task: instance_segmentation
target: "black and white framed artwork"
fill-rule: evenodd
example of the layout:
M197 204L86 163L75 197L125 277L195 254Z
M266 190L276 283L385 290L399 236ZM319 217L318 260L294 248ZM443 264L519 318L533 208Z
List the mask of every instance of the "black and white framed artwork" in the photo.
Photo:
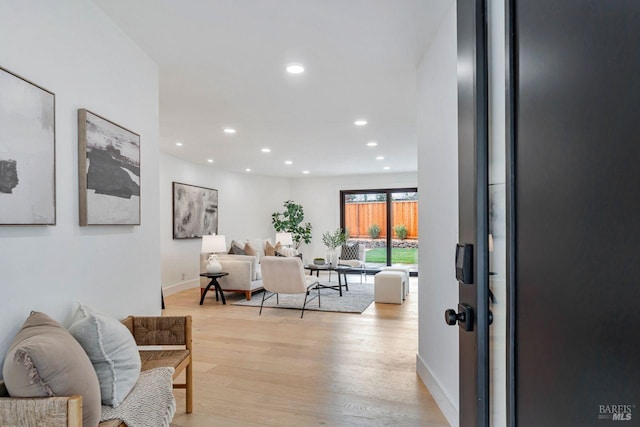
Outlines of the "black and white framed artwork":
M56 221L55 190L55 94L0 67L0 225L54 225Z
M173 239L179 239L200 238L204 235L218 234L218 191L214 189L173 182Z
M79 133L79 149L78 153L79 167L79 191L80 225L140 225L140 136L133 132L85 109L80 109L78 113Z

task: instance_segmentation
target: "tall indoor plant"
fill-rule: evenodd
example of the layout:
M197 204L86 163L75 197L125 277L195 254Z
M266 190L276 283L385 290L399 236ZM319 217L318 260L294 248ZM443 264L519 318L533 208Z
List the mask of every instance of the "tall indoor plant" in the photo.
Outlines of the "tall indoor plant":
M272 215L272 224L277 232L288 232L292 234L292 238L295 243L295 248L298 249L303 243L308 244L311 242L312 235L311 237L312 225L308 222L303 224L304 216L304 211L302 206L291 200L286 200L283 205L286 209L282 212L274 212Z

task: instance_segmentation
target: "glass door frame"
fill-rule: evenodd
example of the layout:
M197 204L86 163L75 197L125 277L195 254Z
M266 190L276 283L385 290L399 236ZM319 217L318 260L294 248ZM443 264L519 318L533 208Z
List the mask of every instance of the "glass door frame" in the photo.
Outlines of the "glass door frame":
M345 215L345 203L347 195L366 194L386 194L386 228L387 232L386 239L386 265L390 267L392 258L392 242L393 238L392 217L392 202L393 204L392 194L397 193L404 193L413 192L418 193L418 187L405 187L401 188L381 189L348 190L340 190L340 226L344 231L346 222Z

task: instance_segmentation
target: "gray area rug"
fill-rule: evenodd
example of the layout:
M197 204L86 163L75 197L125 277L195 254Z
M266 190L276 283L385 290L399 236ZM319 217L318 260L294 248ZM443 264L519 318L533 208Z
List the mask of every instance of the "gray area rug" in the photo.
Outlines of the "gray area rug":
M349 291L345 291L343 286L343 296L340 298L338 290L328 289L321 289L321 307L318 307L318 300L317 298L308 303L305 310L353 313L362 313L374 300L374 287L372 283L349 283ZM279 304L276 304L276 297L274 296L265 301L264 308L277 308L301 310L304 299L304 294L296 294L292 295L284 294L279 294ZM260 292L253 295L250 301L244 300L230 303L233 305L256 307L260 307L264 293ZM317 291L313 290L308 298L317 295ZM266 296L271 294L269 291Z

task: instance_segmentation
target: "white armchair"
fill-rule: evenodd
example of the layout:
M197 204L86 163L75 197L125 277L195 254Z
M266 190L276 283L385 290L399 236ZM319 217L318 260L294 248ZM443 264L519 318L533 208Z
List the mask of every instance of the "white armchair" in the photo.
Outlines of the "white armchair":
M364 244L346 245L346 244L341 247L341 252L338 263L342 265L346 265L351 267L352 269L359 270L361 278L361 284L365 273L366 248Z
M265 256L262 260L263 278L263 282L265 290L263 297L259 314L261 314L264 303L264 301L275 295L278 301L278 293L293 294L306 294L302 308L301 318L303 317L306 304L315 298L308 299L310 291L315 287L317 291L318 304L320 308L320 290L317 286L318 280L310 276L305 276L302 261L297 257L285 257ZM265 298L267 291L272 292L272 294Z

